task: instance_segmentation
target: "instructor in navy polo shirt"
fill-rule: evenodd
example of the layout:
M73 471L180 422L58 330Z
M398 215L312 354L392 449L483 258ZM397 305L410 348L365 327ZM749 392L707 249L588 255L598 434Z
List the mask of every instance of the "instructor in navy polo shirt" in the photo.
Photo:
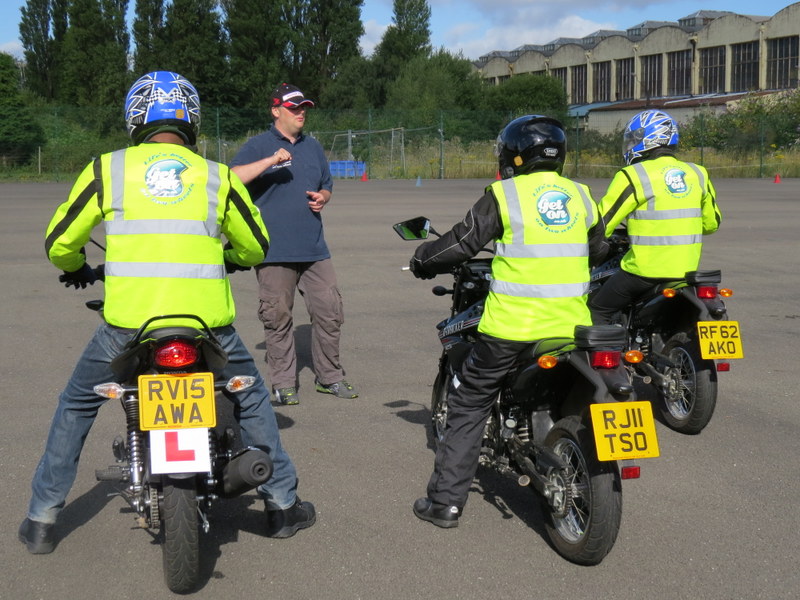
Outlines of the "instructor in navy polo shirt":
M328 247L325 241L321 212L332 196L332 179L324 152L318 141L303 134L307 108L315 106L297 87L283 82L273 92L270 100L273 123L269 130L248 140L233 159L230 166L247 187L270 233L270 247L264 262L256 268L260 298L259 316L264 326L268 369L276 399L280 404L295 405L299 403L294 327L292 314L296 289L302 295L311 318L312 356L316 391L342 398L357 398L358 392L346 379L339 357L340 335L343 318L342 301Z

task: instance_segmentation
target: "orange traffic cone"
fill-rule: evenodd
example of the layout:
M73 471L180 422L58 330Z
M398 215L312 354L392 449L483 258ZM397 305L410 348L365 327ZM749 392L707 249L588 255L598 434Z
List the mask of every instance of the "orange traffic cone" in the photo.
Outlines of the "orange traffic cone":
M776 174L774 179L774 183L781 183L781 178L779 174Z
M501 175L499 169L496 174L495 180L501 180Z
M363 181L368 181L368 175L366 169L363 172L360 180Z

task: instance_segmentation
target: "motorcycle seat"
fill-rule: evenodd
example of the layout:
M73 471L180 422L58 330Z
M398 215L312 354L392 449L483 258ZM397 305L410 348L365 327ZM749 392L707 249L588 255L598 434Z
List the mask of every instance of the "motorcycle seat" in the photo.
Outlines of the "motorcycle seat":
M531 355L534 359L540 356L558 351L574 345L574 340L570 338L543 338L533 343L531 350Z

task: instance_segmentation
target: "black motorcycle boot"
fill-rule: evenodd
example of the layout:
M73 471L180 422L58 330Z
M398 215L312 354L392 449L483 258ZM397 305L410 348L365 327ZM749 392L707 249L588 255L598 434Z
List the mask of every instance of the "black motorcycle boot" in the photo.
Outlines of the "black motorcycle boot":
M424 497L416 500L413 506L413 511L416 516L421 519L430 522L439 527L446 528L458 527L458 520L461 514L462 510L456 506L450 506L433 502L430 498Z
M18 538L20 542L24 543L31 554L46 554L51 553L55 549L54 528L54 524L35 521L26 518L22 523L19 529Z
M267 510L267 529L266 536L272 538L287 538L292 536L301 529L310 527L315 523L316 517L315 509L312 503L308 502L302 502L298 497L294 504L289 508L282 510Z

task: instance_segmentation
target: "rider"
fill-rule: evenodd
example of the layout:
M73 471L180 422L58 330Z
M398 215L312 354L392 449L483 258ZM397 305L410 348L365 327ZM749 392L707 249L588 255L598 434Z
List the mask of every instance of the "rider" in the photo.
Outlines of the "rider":
M573 337L575 326L592 324L586 301L591 265L603 259L607 251L596 205L587 187L560 176L566 155L566 136L561 122L547 116L529 115L511 121L498 136L497 151L502 181L493 182L459 224L440 238L420 245L409 265L416 278L428 279L476 255L488 242L495 242L491 287L478 330L480 335L448 393L448 416L442 442L438 446L434 469L427 488L427 496L417 500L412 507L415 515L440 527L456 527L466 501L470 486L477 469L484 426L501 387L501 382L519 355L538 339L549 337Z
M661 110L647 110L636 115L627 124L623 139L623 155L627 166L617 172L600 204L607 236L611 236L617 226L626 224L631 247L621 260L621 269L609 279L591 299L590 307L595 324L609 324L617 312L661 281L684 278L686 272L697 269L700 261L703 237L716 231L721 221L721 213L715 201L715 189L704 167L676 159L675 154L679 138L677 122Z
M104 400L93 391L94 385L115 380L110 365L147 318L165 314L195 314L209 325L229 357L221 376L250 375L256 378L256 386L228 398L235 403L244 445L263 448L274 462L274 474L259 490L266 503L266 536L288 537L315 522L314 505L296 498L297 477L294 465L282 446L268 391L249 352L232 326L235 310L226 268L247 267L261 263L269 243L267 231L243 184L225 165L204 159L193 151L201 117L198 93L189 81L174 72L154 71L135 81L125 100L125 118L133 146L101 155L85 168L74 185L66 202L59 206L47 230L45 248L50 261L65 272L59 278L65 285L84 288L98 277L87 263L84 248L94 227L103 222L106 239L104 322L97 328L59 399L45 449L34 475L28 515L19 529L19 538L33 555L52 552L56 544L54 525L74 481L83 444ZM224 234L230 244L224 250L220 238Z

